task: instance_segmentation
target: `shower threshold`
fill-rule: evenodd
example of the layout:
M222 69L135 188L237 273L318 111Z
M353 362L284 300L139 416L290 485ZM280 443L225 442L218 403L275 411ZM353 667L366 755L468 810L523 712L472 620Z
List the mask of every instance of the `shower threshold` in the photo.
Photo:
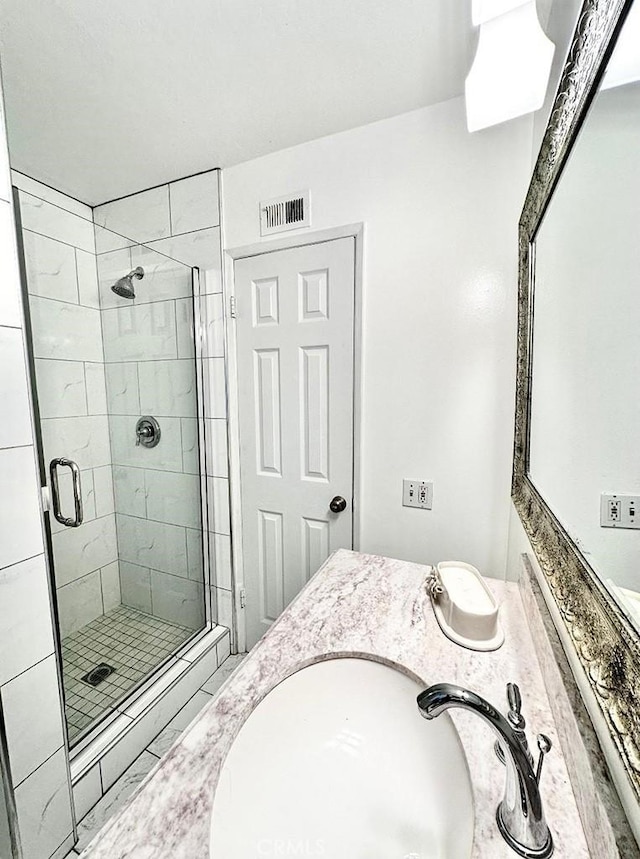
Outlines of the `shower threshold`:
M112 711L127 695L137 685L194 634L195 630L163 620L127 606L119 606L94 620L62 640L63 680L69 738L71 742L108 711ZM104 664L114 669L95 685L83 679Z

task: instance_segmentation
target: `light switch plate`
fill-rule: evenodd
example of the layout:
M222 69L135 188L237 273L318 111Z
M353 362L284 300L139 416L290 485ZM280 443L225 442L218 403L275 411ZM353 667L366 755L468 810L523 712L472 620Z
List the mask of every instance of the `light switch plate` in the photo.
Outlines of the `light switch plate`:
M433 483L419 480L405 479L403 482L403 498L402 502L403 506L421 509L432 509L433 497Z

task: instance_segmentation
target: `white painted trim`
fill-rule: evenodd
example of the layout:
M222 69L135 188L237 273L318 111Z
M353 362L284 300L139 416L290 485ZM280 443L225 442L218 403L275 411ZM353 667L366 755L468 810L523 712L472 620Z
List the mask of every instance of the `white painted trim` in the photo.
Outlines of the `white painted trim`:
M362 494L360 458L362 423L362 392L364 241L365 230L362 222L301 234L289 235L282 238L229 249L224 248L223 207L221 202L221 235L223 239L223 296L225 307L225 352L227 359L227 410L230 470L230 493L234 610L234 625L237 631L237 647L239 652L246 651L246 631L245 612L240 607L239 593L244 586L241 499L240 451L236 336L235 325L229 317L230 299L235 296L235 261L239 259L346 238L355 238L354 283L354 366L353 381L354 389L353 408L353 515L352 538L353 548L357 550L360 546L361 528L360 501ZM224 200L221 186L220 200Z

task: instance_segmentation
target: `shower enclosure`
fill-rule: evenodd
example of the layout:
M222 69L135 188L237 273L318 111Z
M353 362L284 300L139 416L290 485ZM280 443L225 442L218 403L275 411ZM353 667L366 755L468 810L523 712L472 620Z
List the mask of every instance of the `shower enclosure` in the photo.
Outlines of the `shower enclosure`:
M211 620L208 596L206 473L201 365L193 313L198 301L198 270L87 222L66 231L64 211L20 191L15 193L16 210L20 212L29 343L42 484L47 484L45 521L57 611L68 738L73 746Z

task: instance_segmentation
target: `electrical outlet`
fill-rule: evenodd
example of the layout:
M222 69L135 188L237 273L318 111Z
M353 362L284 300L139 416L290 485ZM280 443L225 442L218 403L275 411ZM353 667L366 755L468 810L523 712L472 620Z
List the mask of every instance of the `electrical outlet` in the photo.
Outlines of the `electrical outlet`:
M600 510L600 523L601 527L632 529L640 529L640 495L628 495L617 493L602 493L601 497Z
M433 497L433 483L425 481L406 479L403 482L403 493L402 502L403 506L421 509L432 509Z

